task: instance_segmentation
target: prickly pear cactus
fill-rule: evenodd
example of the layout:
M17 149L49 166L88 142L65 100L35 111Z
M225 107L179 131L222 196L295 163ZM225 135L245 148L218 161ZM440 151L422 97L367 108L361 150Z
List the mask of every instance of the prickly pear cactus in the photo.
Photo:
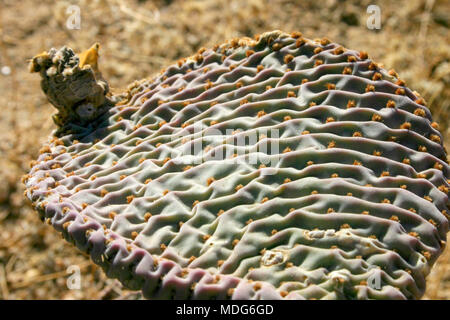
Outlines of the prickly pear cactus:
M146 298L321 299L413 299L424 295L426 275L444 248L448 226L448 166L440 132L419 94L410 90L394 71L387 72L364 53L346 49L326 39L307 40L299 33L286 34L277 30L251 39L235 39L209 49L202 49L195 55L168 67L155 78L134 83L122 95L111 95L96 68L97 47L82 55L84 63L67 47L33 58L31 70L40 72L47 95L60 111L57 121L58 128L25 178L26 194L42 217L68 240L84 251L112 277L117 278L131 289L141 289Z

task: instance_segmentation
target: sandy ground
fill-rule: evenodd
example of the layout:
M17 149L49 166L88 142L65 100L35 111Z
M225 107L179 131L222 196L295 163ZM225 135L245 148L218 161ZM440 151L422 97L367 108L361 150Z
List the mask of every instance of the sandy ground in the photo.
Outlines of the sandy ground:
M387 69L395 68L410 87L421 93L446 136L446 143L449 147L450 135L448 129L448 109L450 102L450 85L449 4L446 0L356 1L322 0L318 1L256 0L177 1L173 0L145 1L98 0L94 1L0 0L0 166L0 299L93 299L136 298L113 280L107 279L105 275L74 247L65 243L57 233L39 220L24 197L20 178L28 169L29 160L36 158L40 147L54 127L50 116L55 112L41 91L38 76L28 73L26 60L41 51L66 44L80 51L98 41L102 44L100 66L104 76L115 90L123 89L134 80L150 76L178 58L191 55L201 47L208 47L227 39L240 36L249 36L271 30L300 31L308 38L326 37L349 48L367 51L375 61L382 62ZM450 250L446 249L429 277L425 299L450 299ZM366 23L369 15L366 11L369 4L377 4L381 10L381 30L368 30ZM81 273L81 290L68 290L66 269L72 265L79 266ZM69 4L80 7L81 21L80 29L69 29L67 25Z

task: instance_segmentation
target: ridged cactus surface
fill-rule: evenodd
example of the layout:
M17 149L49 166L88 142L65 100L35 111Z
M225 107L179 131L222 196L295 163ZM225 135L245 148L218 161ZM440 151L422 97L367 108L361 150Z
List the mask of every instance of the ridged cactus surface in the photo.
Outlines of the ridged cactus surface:
M155 78L134 83L125 94L108 97L109 109L87 125L65 117L57 134L44 147L25 180L28 196L44 219L104 268L108 276L117 278L132 289L141 289L147 298L174 299L232 298L237 299L415 299L424 295L426 275L444 248L448 226L448 166L440 132L422 98L408 88L395 72L388 72L370 59L366 53L346 49L326 39L307 40L299 33L287 34L275 31L250 39L235 39L209 49L202 49L195 55L166 68ZM50 55L48 64L37 62L45 81L56 75L45 71L61 62ZM76 75L78 60L71 66ZM72 50L64 47L62 51L73 55Z

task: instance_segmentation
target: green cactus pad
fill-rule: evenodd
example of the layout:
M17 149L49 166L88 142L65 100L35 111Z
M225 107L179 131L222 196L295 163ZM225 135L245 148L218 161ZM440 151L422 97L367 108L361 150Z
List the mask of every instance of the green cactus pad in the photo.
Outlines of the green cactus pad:
M108 98L116 105L96 109L103 111L87 124L74 117L61 123L57 135L46 144L25 180L28 196L40 215L104 269L108 276L118 279L131 289L141 290L146 298L173 299L279 299L418 299L424 294L426 275L444 248L448 226L448 166L440 132L422 98L404 85L395 72L387 72L361 52L346 49L326 39L311 41L296 33L289 35L276 30L254 38L235 39L209 49L202 49L195 55L168 67L155 78L134 83L125 93Z

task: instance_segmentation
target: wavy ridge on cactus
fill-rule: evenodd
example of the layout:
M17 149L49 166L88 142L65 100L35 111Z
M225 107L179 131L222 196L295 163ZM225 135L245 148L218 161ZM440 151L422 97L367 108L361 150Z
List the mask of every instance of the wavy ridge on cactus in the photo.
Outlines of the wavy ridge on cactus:
M68 91L60 84L76 82L83 94L71 104L59 106L66 116L57 118L58 128L25 178L26 193L41 216L104 269L108 276L117 278L131 289L141 290L146 298L323 299L414 299L423 296L426 275L444 248L448 226L448 166L440 132L419 94L410 90L394 71L387 72L362 52L346 49L326 39L308 40L298 32L290 34L274 31L254 38L234 39L211 49L202 49L195 55L168 67L154 78L135 82L121 95L108 94L106 81L101 85L95 56L91 63L80 67L79 60L73 58L68 78L63 74L68 62L55 59L55 53L75 57L72 50L66 47L33 58L31 71L40 71L48 95L64 98ZM98 111L88 121L74 111L88 100ZM238 146L236 140L251 136L258 139ZM89 74L84 83L78 80L78 72ZM56 75L60 79L58 88L49 85Z

